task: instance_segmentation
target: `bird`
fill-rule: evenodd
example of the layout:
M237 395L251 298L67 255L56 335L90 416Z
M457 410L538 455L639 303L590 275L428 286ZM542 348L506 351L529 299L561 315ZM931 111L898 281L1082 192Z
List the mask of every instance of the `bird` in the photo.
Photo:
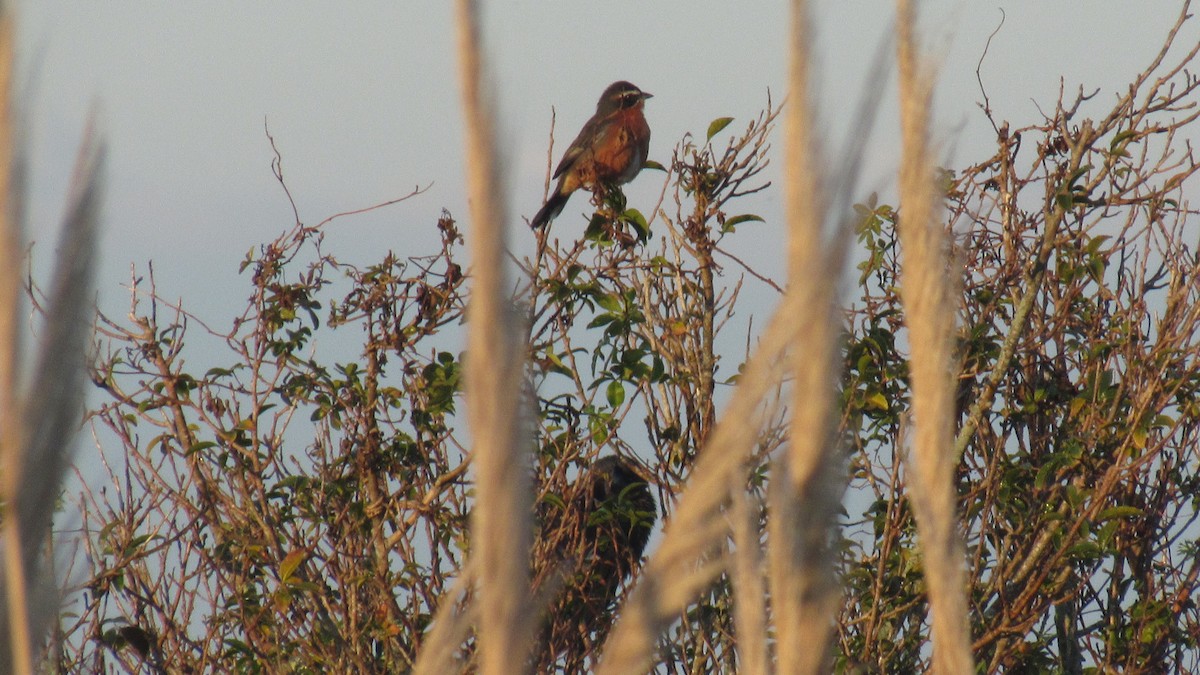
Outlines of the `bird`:
M627 183L637 175L647 160L650 136L650 129L644 115L644 102L653 96L627 81L617 81L608 86L598 100L596 111L564 153L553 175L558 181L552 194L530 222L530 226L535 229L542 228L559 215L571 195L580 188L587 188L593 191Z
M577 672L602 642L612 618L612 611L619 587L637 569L657 518L656 501L649 487L650 472L637 461L610 454L600 459L576 478L562 498L544 501L539 507L540 533L537 559L535 563L535 589L548 583L557 590L547 609L540 640L541 644L535 670L545 672L553 671L555 662L567 672Z
M640 560L657 516L655 500L648 486L645 468L619 455L610 455L598 460L581 480L577 480L577 511L588 514L584 538L593 555L600 556L616 578L623 579L630 575Z

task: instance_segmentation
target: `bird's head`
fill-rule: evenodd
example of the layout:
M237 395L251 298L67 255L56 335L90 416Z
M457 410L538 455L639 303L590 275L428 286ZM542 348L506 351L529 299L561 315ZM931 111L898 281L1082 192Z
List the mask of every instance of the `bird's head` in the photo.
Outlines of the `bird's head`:
M604 92L597 103L597 111L601 113L613 112L620 109L628 109L642 106L645 100L653 96L627 81L619 81L612 84Z

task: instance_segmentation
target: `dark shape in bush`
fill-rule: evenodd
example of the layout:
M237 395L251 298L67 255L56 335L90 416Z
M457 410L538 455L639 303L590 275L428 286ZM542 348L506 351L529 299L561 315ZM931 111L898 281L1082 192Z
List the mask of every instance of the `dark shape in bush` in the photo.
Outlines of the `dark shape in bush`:
M535 592L553 591L543 624L538 653L538 672L546 672L554 668L556 662L567 672L577 672L602 641L612 620L612 611L620 585L631 576L639 564L657 517L656 503L649 487L650 473L634 460L612 455L599 460L576 479L563 499L546 498L539 507L540 534L535 552Z

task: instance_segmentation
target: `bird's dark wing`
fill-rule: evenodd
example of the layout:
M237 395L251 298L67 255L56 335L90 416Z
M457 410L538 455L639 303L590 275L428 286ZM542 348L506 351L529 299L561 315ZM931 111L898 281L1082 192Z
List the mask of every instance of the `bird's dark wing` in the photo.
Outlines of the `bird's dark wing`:
M612 117L611 113L603 116L595 115L587 121L575 139L568 147L553 174L553 178L557 179L564 173L569 170L583 153L596 145L599 140L598 136L606 126L608 119Z

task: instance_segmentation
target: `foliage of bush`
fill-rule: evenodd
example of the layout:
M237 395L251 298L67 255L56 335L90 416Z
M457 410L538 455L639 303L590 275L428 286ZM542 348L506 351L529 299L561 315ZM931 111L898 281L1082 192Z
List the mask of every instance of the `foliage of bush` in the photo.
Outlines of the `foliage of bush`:
M458 223L447 213L438 222L441 251L390 253L367 267L343 262L323 247L322 227L299 224L243 261L250 298L226 330L156 296L152 278L139 279L127 318L101 317L93 379L105 399L91 414L112 482L83 496L91 577L64 629L63 668L96 673L143 668L180 672L403 672L412 668L441 602L471 604L469 589L457 588L470 550L471 446L459 416L465 355L452 349L470 292ZM1200 277L1196 217L1182 190L1197 167L1184 137L1196 130L1194 51L1173 62L1161 57L1109 105L1095 95L1065 96L1044 119L1020 126L997 121L995 155L941 176L943 226L953 243L947 273L959 283L958 350L957 486L975 659L981 672L1191 672L1200 669L1200 615L1192 598L1200 571L1196 524L1200 478ZM543 231L513 297L527 319L530 458L540 512L572 503L572 486L605 453L640 458L667 522L694 466L716 424L722 392L736 382L744 356L717 349L748 292L774 298L782 289L722 250L728 238L758 236L743 196L773 187L762 181L779 108L769 106L737 135L724 119L676 144L668 167L667 204L628 208L619 192L599 198L583 239L563 242ZM849 485L836 542L844 594L831 656L838 672L919 672L930 665L930 630L922 555L907 489L911 391L897 226L906 209L872 197L855 206L860 264L846 291L838 429ZM731 541L708 555L720 572L659 639L658 673L734 672L742 659L736 624L741 588L729 568ZM769 461L787 441L787 382L754 419L758 447L734 491L747 495L756 542L767 540ZM557 661L562 668L592 665L618 604L605 604L588 615L582 651ZM534 569L551 569L562 549L534 546ZM552 608L559 579L535 589L538 606ZM356 345L349 358L329 357L331 343ZM457 645L469 669L474 642L468 633ZM200 361L192 344L217 344ZM578 621L579 613L565 612L544 621Z

